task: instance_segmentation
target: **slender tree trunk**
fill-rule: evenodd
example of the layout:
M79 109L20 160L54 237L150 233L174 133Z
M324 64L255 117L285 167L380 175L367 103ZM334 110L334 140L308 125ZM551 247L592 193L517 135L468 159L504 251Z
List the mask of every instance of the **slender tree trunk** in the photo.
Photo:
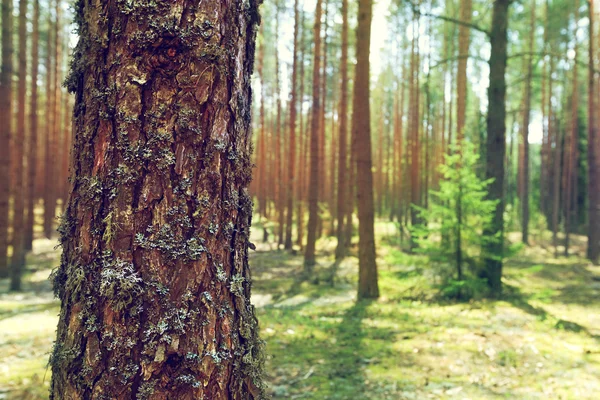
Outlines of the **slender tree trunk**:
M264 24L261 24L259 36L260 40L257 69L258 75L261 83L260 102L259 119L260 127L258 141L258 168L257 172L258 178L258 189L259 213L261 216L266 218L267 200L267 169L266 138L267 132L265 128L265 99L266 93L265 89L264 68L265 39L264 36Z
M1 40L2 44L1 51L2 49L0 72L0 120L3 121L0 125L0 278L8 277L9 273L7 252L8 248L9 209L11 154L10 150L11 142L12 100L13 49L12 36L13 25L12 18L12 0L2 0L2 35Z
M356 162L356 183L359 225L359 272L358 299L378 298L379 294L374 231L374 211L371 140L370 123L370 67L369 62L372 14L372 0L359 0L358 7L358 24L356 32L356 54L357 60L354 85L352 127L352 137Z
M456 121L457 131L457 142L460 146L464 138L464 130L466 122L467 88L467 66L470 43L470 28L464 25L459 25L459 55L457 75L457 117ZM467 23L471 23L472 13L472 0L461 0L460 11L461 9L461 21Z
M304 186L305 182L306 171L307 135L304 129L304 114L303 110L304 98L304 55L305 29L304 25L305 15L303 9L301 9L300 42L300 53L299 74L300 84L299 107L299 116L300 122L299 129L300 135L299 140L300 144L300 148L298 160L298 176L296 194L297 222L297 244L302 250L304 238L304 213L305 193L306 191Z
M13 192L13 233L12 238L13 252L11 262L11 277L10 288L13 292L21 290L21 277L25 262L24 229L25 193L25 184L24 180L27 176L24 171L24 144L26 139L25 128L25 122L26 116L25 112L27 76L27 0L19 0L18 45L19 50L18 57L18 82L17 105L17 122L14 149L14 164L15 169L14 174L15 178Z
M498 240L491 240L485 247L486 274L492 294L499 295L502 289L501 281L502 277L503 238L504 226L503 218L504 210L504 163L506 148L506 80L505 74L507 62L508 22L510 0L496 0L493 5L492 26L490 38L491 43L490 70L490 85L488 91L489 110L487 119L486 170L486 179L494 179L489 187L488 198L497 202L493 220L489 227L485 227L484 235Z
M588 202L589 206L588 231L588 243L587 256L593 263L600 263L600 139L598 138L597 103L597 84L594 69L596 65L595 60L595 40L594 29L596 22L596 15L594 11L594 0L589 0L589 65L588 72L589 76L588 89L588 192L589 199Z
M54 115L53 106L55 98L53 84L53 58L54 54L52 37L54 33L52 18L52 13L48 9L47 30L46 57L46 86L45 91L46 101L45 120L44 163L43 173L44 171L43 191L44 209L43 230L44 236L48 237L52 234L53 214L53 210L50 205L51 199L51 192L53 187L52 160L52 139L53 121ZM49 0L49 7L51 7L51 0Z
M411 169L410 173L411 195L411 205L410 209L411 221L411 226L415 227L420 224L418 212L414 206L420 206L421 194L420 177L421 173L419 151L420 153L419 134L420 129L419 106L419 97L418 72L419 66L417 52L418 54L418 28L416 28L417 22L413 20L413 34L411 60L410 100L410 145ZM413 234L411 237L411 249L414 249L417 245Z
M58 116L58 111L60 108L60 88L59 84L60 80L58 76L60 68L60 61L59 56L61 52L59 46L60 6L61 0L55 0L55 9L56 11L54 24L49 23L48 47L49 59L49 70L51 82L47 92L48 100L47 137L46 152L44 208L44 233L47 238L51 238L54 232L54 226L56 203L56 186L58 182L56 174L57 135L60 124L60 120ZM50 60L53 54L53 62Z
M548 97L548 120L549 134L554 143L554 147L552 160L553 164L552 168L553 170L552 174L553 178L552 185L552 222L553 244L555 251L555 257L559 256L558 245L558 235L560 211L560 205L561 195L560 195L562 171L561 171L563 147L562 129L555 124L554 109L551 101L553 94L553 80L549 78ZM549 77L553 76L554 70L554 58L550 56Z
M183 5L164 2L138 10L123 2L111 2L100 8L85 2L77 9L80 37L68 86L76 94L73 174L75 178L61 232L63 254L60 268L53 275L55 291L62 303L56 342L50 360L52 368L51 399L263 399L261 352L257 322L250 300L250 280L248 250L252 203L246 187L251 179L250 134L251 108L250 76L252 72L258 3L189 1Z
M305 273L308 277L312 274L313 268L316 263L315 252L317 233L318 216L319 184L321 178L319 175L319 135L321 103L320 94L320 74L321 40L320 36L321 28L322 0L317 0L316 7L314 29L314 47L312 108L310 148L309 201L309 218L307 228L307 242L305 250L305 259L304 261Z
M339 118L338 162L338 179L337 202L337 245L335 253L336 260L340 260L345 257L347 250L347 243L344 238L345 226L345 221L347 213L347 200L349 183L347 180L348 170L348 139L348 65L349 33L348 6L348 0L342 0L342 35L340 67L340 76L341 80L340 91Z
M543 127L543 135L541 151L540 184L540 209L545 216L547 221L551 222L551 204L548 200L550 199L551 195L550 183L551 169L550 161L551 145L549 127L550 123L549 118L549 108L551 100L551 95L548 89L552 78L548 71L549 67L549 62L544 61L543 67L542 84L541 103ZM544 51L548 52L550 47L548 46L550 30L549 19L549 1L546 0L544 15Z
M298 67L297 58L299 42L299 30L300 20L299 15L298 0L294 0L294 44L293 55L292 78L292 85L290 103L290 109L289 126L290 132L289 139L288 172L287 203L287 217L285 243L285 249L292 250L292 231L294 207L295 170L296 160L296 130L297 108L297 71Z
M35 187L37 169L38 149L38 87L37 83L39 71L39 27L40 9L39 0L34 0L33 5L33 15L32 24L33 30L32 34L31 57L32 62L31 77L30 116L29 137L29 146L27 179L27 218L25 224L25 229L24 248L28 251L32 249L33 237L33 233L35 222L34 208L37 198Z
M524 244L528 244L529 240L528 238L529 234L529 187L530 183L529 160L529 131L532 87L533 63L534 39L536 10L535 1L531 1L531 11L529 46L529 55L527 61L527 73L525 87L523 115L522 137L523 153L522 172L521 176L522 182L522 189L521 204L522 210L521 214L522 220L522 240Z
M327 199L328 184L327 186L328 174L326 166L326 123L327 89L327 83L328 29L328 0L323 0L323 10L324 16L323 36L322 40L323 44L323 63L320 81L321 87L321 93L319 135L319 174L321 178L319 182L319 202L325 203ZM323 233L324 223L321 213L318 213L317 238L321 237Z
M577 201L577 192L576 188L577 182L577 169L578 163L577 157L578 135L578 110L579 106L578 65L576 61L579 53L577 39L578 27L576 26L573 38L574 42L574 50L573 73L570 123L571 121L570 131L567 149L567 164L565 168L566 177L565 196L565 240L564 255L569 257L570 235L574 218L574 211ZM575 22L579 21L579 7L574 5L575 15Z
M284 193L286 187L283 181L283 160L282 153L283 147L282 138L283 134L282 129L282 118L281 95L280 82L279 41L279 21L280 5L279 0L275 1L276 13L275 38L275 92L276 110L275 145L276 147L275 152L276 164L275 168L276 174L275 180L276 184L276 196L275 200L278 219L277 230L277 243L278 247L284 244L284 233L285 213L286 193Z

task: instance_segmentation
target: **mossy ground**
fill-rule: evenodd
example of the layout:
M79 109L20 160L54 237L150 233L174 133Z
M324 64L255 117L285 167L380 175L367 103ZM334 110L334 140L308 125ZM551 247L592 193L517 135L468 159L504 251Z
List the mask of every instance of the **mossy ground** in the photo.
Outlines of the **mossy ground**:
M545 235L534 236L532 245L507 262L505 270L506 295L499 301L479 300L463 303L440 300L425 258L399 252L392 225L378 222L381 300L356 304L355 298L357 260L352 255L341 263L337 280L332 288L325 278L333 261L334 239L324 238L319 241L319 262L313 281L300 283L297 279L302 272L302 255L275 250L275 244L261 243L262 229L257 223L252 237L258 249L252 256L254 289L253 296L268 352L267 370L271 393L277 399L396 399L460 398L477 399L513 398L524 399L596 399L600 390L600 268L592 266L580 257L554 258ZM39 240L28 260L25 293L7 294L7 281L0 281L0 399L46 399L49 380L46 363L55 333L58 305L52 296L47 277L58 256L51 241ZM574 237L575 250L583 251L582 238Z

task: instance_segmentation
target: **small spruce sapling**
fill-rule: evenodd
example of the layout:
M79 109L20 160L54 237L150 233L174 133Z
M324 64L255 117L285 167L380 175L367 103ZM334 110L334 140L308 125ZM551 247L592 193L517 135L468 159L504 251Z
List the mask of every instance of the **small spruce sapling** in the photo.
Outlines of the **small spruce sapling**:
M488 187L493 180L482 180L477 174L478 156L472 143L466 141L461 145L454 145L451 154L445 156L446 162L440 166L439 171L442 178L438 191L430 191L431 202L428 209L417 207L422 221L427 221L425 225L414 226L413 231L419 246L418 251L427 255L443 280L442 291L445 296L458 298L471 297L484 285L478 275L482 257L481 248L487 239L482 233L483 227L492 222L496 201L487 199ZM469 272L464 269L465 263L469 266Z

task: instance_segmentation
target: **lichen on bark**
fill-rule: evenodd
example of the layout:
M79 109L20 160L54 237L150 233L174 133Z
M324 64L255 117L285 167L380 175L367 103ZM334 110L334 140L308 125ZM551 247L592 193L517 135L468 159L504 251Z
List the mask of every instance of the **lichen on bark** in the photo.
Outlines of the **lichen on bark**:
M62 302L57 338L50 360L53 374L51 389L52 399L258 399L266 397L262 376L263 345L258 336L258 324L250 298L251 282L248 261L249 231L253 205L246 189L251 179L250 89L259 0L228 2L124 0L106 1L80 0L74 5L80 38L66 86L75 93L72 191L61 227L62 261L53 275L55 292Z

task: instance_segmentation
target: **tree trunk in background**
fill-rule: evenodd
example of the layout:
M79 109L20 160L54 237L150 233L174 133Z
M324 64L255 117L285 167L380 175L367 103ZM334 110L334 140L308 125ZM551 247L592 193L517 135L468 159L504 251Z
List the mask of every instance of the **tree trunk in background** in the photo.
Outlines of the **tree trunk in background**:
M24 241L24 248L28 251L32 249L33 237L33 233L35 222L35 215L34 211L37 198L37 194L35 188L38 154L38 87L37 83L39 71L39 27L40 9L39 0L34 0L33 5L33 14L32 27L33 25L31 52L32 67L31 74L31 83L29 141L29 148L27 172L27 183L28 187L27 192L27 216L25 224Z
M488 283L493 294L499 295L501 290L504 225L503 221L504 207L504 161L506 149L506 88L507 44L508 19L510 0L496 0L493 5L492 26L490 39L491 43L490 70L490 85L488 89L489 110L487 119L486 168L486 179L494 179L489 188L488 198L497 202L493 221L485 230L484 234L491 238L499 238L499 240L488 243L485 247L486 272Z
M304 187L306 172L307 135L304 129L304 114L303 110L304 96L304 54L305 32L304 24L305 16L303 8L301 8L301 22L300 27L301 31L300 38L300 54L299 73L300 83L299 106L300 110L299 115L300 122L299 127L299 136L300 148L298 160L298 179L295 181L297 186L296 191L297 225L297 236L296 243L302 250L304 238L304 209L305 195L306 191Z
M276 160L275 171L276 193L275 199L276 209L276 214L278 219L277 230L277 247L284 244L285 203L283 177L282 136L283 134L281 129L282 123L281 93L280 84L279 51L279 6L280 8L279 0L275 1L276 12L275 35L275 85L276 113L275 140L275 156Z
M76 10L81 34L68 86L76 95L73 176L74 182L61 231L63 254L60 268L53 275L55 291L62 303L56 343L50 361L52 368L51 399L132 398L243 400L264 398L261 349L256 318L250 302L250 281L248 249L252 204L247 188L252 173L250 132L251 110L250 76L253 68L256 25L259 19L256 0L248 2L160 2L155 5L133 9L124 2L106 2L102 8L85 2Z
M347 153L348 145L347 135L348 131L348 66L349 32L348 9L348 0L342 0L341 12L342 14L342 25L340 71L341 83L340 90L339 123L338 158L337 223L337 244L335 252L335 259L340 260L345 257L347 252L346 241L344 239L347 198L348 187L349 183L347 179L348 157Z
M578 83L578 64L576 61L579 54L577 37L578 31L578 26L576 26L573 37L574 45L573 79L572 84L571 107L570 120L571 124L568 139L566 143L566 149L565 184L565 240L564 255L569 256L570 236L573 220L573 210L577 201L577 192L576 188L578 159L577 161L578 133L579 126L578 123L579 88ZM575 21L579 21L579 6L574 6Z
M467 66L470 43L470 28L461 24L459 27L459 54L457 76L457 118L456 122L457 128L457 143L461 144L464 138L464 130L466 122L467 90ZM461 0L460 8L461 12L461 20L467 23L471 23L472 13L472 0Z
M589 76L588 89L588 194L589 198L588 239L587 257L594 263L600 263L600 141L598 134L597 106L596 101L598 100L597 85L594 69L596 65L594 52L596 48L595 45L594 26L596 23L596 16L594 12L594 0L589 0L589 65L588 72Z
M553 95L553 80L549 78L548 91L548 128L550 140L554 143L552 154L552 175L553 179L552 184L552 220L553 246L555 250L555 257L558 257L558 235L560 211L560 204L561 196L560 194L562 169L561 171L563 147L562 129L555 124L554 117L554 109L551 99ZM549 77L553 76L554 68L554 58L550 57L549 64Z
M13 197L13 231L12 240L13 250L11 264L11 277L10 288L13 292L21 290L21 277L25 262L24 235L25 187L25 181L26 175L24 171L24 146L26 138L25 129L25 120L26 116L25 112L27 77L27 0L19 0L18 37L18 82L17 105L17 123L15 136L14 153L14 161L13 165L15 169L13 172L14 180Z
M529 55L527 61L527 74L525 84L524 103L523 112L522 139L523 151L522 170L521 177L522 181L521 185L522 189L521 203L522 233L522 242L527 245L529 241L528 238L529 216L529 195L530 173L529 169L530 164L529 157L529 130L531 107L533 64L533 53L535 45L535 38L534 34L535 30L536 5L535 7L536 0L531 2L531 14L529 40Z
M318 218L319 184L321 178L319 175L319 138L320 116L321 107L320 104L320 74L321 40L320 36L321 28L322 0L317 0L316 7L314 28L313 32L314 38L314 47L312 107L310 149L309 201L309 218L307 228L307 241L305 251L304 269L307 277L312 274L313 268L316 263L315 254Z
M12 96L12 78L13 70L12 57L13 53L12 36L12 0L2 0L2 38L0 76L0 120L4 122L0 124L0 278L7 277L9 272L8 263L8 253L9 202L10 194L10 172L11 160L10 148L11 144Z
M287 217L284 249L291 250L293 245L292 238L292 231L294 208L295 169L296 163L296 130L297 108L297 70L298 66L297 60L299 40L299 28L300 20L299 15L298 0L294 0L294 40L291 91L290 106L289 127L290 131L289 140L288 168L287 197Z
M258 62L257 71L261 83L260 102L259 120L260 126L258 141L258 167L257 171L258 177L258 186L257 195L259 203L259 212L262 217L266 217L267 187L267 166L266 143L266 137L267 133L265 127L265 98L266 94L265 87L264 70L263 72L264 64L265 43L264 34L264 24L261 23L259 37L261 41L258 54Z
M357 59L354 86L352 126L352 137L356 162L356 183L359 225L359 270L358 299L379 298L374 229L374 210L371 137L370 126L370 67L369 62L372 14L372 0L359 0L358 7L358 24L356 32L356 55Z
M53 72L53 42L52 38L53 32L52 13L48 9L47 30L46 55L45 65L46 72L46 82L45 95L46 99L45 122L45 132L43 170L44 174L43 187L44 212L43 225L43 232L45 237L51 236L53 219L52 211L50 205L50 195L52 188L52 161L51 156L53 121L54 116L53 107L54 100L53 87L53 80L52 76Z
M419 115L419 102L418 95L419 89L417 76L419 67L417 54L418 50L418 30L415 29L416 21L413 21L413 33L411 57L409 97L410 109L409 116L410 120L409 124L411 169L410 172L411 198L410 214L411 218L411 226L416 226L420 223L418 212L413 206L420 206L421 193L420 192L420 172L421 174L419 155L419 128L420 124ZM414 235L411 234L411 250L418 246L414 239Z
M51 18L52 13L49 13L48 44L48 66L49 68L47 72L49 81L46 94L48 101L48 112L46 120L47 126L45 165L44 209L44 235L50 239L54 231L54 225L56 202L55 196L57 180L55 167L56 161L57 140L56 136L57 132L57 121L59 104L57 100L60 89L58 85L59 57L58 41L59 23L58 17L52 25ZM60 0L55 0L57 11L60 7Z
M323 0L323 11L324 17L323 36L322 40L323 46L323 63L320 81L321 87L321 93L319 135L319 175L321 178L319 182L319 202L326 202L328 188L327 184L328 176L328 172L326 166L326 120L327 86L327 60L328 52L327 48L328 44L328 0ZM324 223L321 213L319 211L317 226L317 238L321 238L323 233Z
M544 57L541 88L541 104L543 127L543 135L541 151L540 176L540 202L539 206L547 221L551 223L551 204L550 200L552 192L550 186L551 178L551 147L550 124L550 113L549 108L551 104L552 95L549 90L552 78L549 72L549 64ZM546 0L544 12L544 42L543 49L546 54L550 51L549 41L550 28L549 21L549 0Z

